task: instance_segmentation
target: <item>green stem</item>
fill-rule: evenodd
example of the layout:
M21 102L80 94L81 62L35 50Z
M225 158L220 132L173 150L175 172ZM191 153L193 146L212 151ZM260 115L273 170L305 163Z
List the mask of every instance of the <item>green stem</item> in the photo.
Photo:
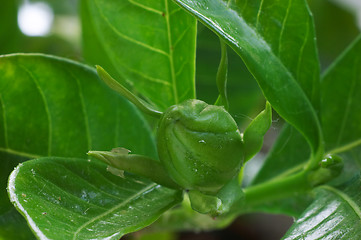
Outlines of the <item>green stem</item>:
M220 106L222 104L227 111L229 107L229 105L227 97L227 88L226 90L227 83L228 63L227 50L227 46L225 42L221 39L220 38L221 50L221 58L220 63L218 69L216 80L219 93L219 96L215 104L216 105Z
M97 72L99 76L108 86L114 90L134 104L140 110L146 114L153 116L157 118L161 118L162 112L160 112L147 106L146 103L132 93L122 85L114 79L101 67L97 65L96 68Z
M299 193L304 193L311 190L312 186L308 179L308 171L303 171L298 173L281 179L273 180L257 185L249 187L244 189L246 201L246 206L250 207L271 201L293 196Z
M325 153L324 150L324 142L320 143L318 149L312 153L311 157L307 163L306 168L305 166L305 171L311 171L316 169L319 168L319 164L320 162L323 158Z

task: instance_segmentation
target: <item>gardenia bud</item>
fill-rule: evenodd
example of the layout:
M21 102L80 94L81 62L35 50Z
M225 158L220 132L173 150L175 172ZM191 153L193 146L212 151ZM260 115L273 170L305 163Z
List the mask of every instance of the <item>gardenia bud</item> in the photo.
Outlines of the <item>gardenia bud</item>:
M174 181L185 189L196 190L206 193L216 193L239 172L243 161L242 139L236 123L230 115L223 107L211 105L199 100L188 100L180 104L172 106L164 112L160 120L157 136L158 144L158 153L161 161L170 176Z
M330 155L326 155L324 159L322 159L319 165L319 168L315 170L309 174L309 179L312 185L315 186L323 184L333 179L338 176L342 172L344 165L343 159L338 156L333 154L328 154Z

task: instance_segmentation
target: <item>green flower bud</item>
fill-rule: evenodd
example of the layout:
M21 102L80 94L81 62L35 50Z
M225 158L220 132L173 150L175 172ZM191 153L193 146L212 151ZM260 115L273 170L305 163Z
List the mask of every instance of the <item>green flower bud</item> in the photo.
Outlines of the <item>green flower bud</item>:
M241 136L236 123L227 111L222 107L207 104L199 100L188 100L180 104L172 106L166 110L160 119L157 136L158 143L157 144L159 157L170 176L175 182L184 188L213 194L217 192L239 172L243 161L243 149Z
M326 157L320 161L319 165L320 167L314 171L310 173L310 174L309 178L312 184L312 185L316 186L322 184L323 184L333 179L338 176L342 172L344 165L343 159L339 157L339 156L331 154L324 156Z

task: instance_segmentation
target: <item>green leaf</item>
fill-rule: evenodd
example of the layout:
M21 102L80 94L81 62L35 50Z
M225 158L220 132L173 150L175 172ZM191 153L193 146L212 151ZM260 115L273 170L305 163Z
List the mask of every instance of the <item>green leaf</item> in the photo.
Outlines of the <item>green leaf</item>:
M137 109L107 87L97 76L95 70L71 61L44 55L17 54L0 57L0 170L0 215L12 208L7 196L5 187L8 175L18 163L31 158L36 158L40 156L71 156L83 158L87 158L86 152L92 149L106 150L121 146L126 147L137 153L155 157L156 153L155 146L149 128Z
M22 240L20 239L28 240L32 240L36 239L36 238L31 231L26 222L26 221L22 215L14 208L13 208L7 212L6 213L1 215L0 220L0 239L4 240L11 239Z
M322 124L324 132L324 137L327 150L332 153L337 153L349 150L350 149L361 144L361 104L361 59L360 55L361 49L361 36L359 36L350 46L329 68L324 74L322 82Z
M342 2L324 1L319 1L307 0L308 3L313 14L315 22L316 34L318 50L323 67L328 65L343 52L346 47L359 35L360 31L355 20L355 14L346 7L342 7Z
M31 158L39 156L63 156L87 158L86 152L91 149L107 150L120 146L127 148L136 153L152 156L156 156L155 147L148 126L136 109L106 86L98 77L95 70L74 62L59 58L42 55L34 55L21 54L0 57L0 73L2 77L0 84L0 133L0 151L20 156Z
M299 132L289 125L285 125L281 131L277 139L272 148L268 154L262 167L252 182L252 185L258 184L269 180L273 178L278 177L286 176L299 171L303 168L309 156L310 152L307 144L305 140Z
M18 166L9 177L9 194L11 200L19 211L24 215L35 234L41 239L118 239L125 234L142 228L150 224L158 218L160 214L181 201L183 192L166 188L136 176L125 173L123 178L115 175L107 171L107 165L101 163L83 159L57 158L53 157L28 161Z
M161 1L155 0L143 2L138 0L125 1L83 0L82 5L82 20L84 28L85 55L90 62L101 66L124 85L131 86L143 96L152 102L162 111L172 105L191 98L195 98L194 80L195 60L196 21L170 0Z
M10 154L4 152L0 152L0 239L15 239L22 240L35 239L32 233L28 227L25 220L15 209L10 202L6 190L8 178L9 175L16 165L21 162L27 160L27 158Z
M338 188L327 186L320 187L317 191L317 195L315 200L296 222L287 233L284 239L361 239L361 226L360 222L361 216L361 199L360 190L361 184L359 173L356 178L345 186Z
M290 125L286 124L283 128L272 148L268 154L261 168L257 173L250 185L253 186L272 180L279 179L301 171L304 167L310 155L310 151L306 141L300 133ZM293 196L295 197L277 201L269 202L253 209L252 211L259 211L290 215L293 216L299 216L309 204L311 200L311 196Z
M271 105L267 102L266 101L266 105L265 110L264 110L250 123L244 132L243 137L245 153L245 161L248 161L250 159L261 150L263 143L263 139L268 130L271 126L272 122L272 109Z
M188 0L176 0L181 6L195 16L219 35L241 56L250 71L258 82L265 96L275 110L285 119L297 128L306 138L315 153L321 145L321 131L316 113L313 106L318 110L319 104L319 67L314 38L313 20L306 3L304 0L261 1L239 1L207 0L196 1ZM297 54L287 54L291 52Z
M22 39L22 34L21 36L20 31L17 25L17 12L18 2L21 2L19 1L14 0L12 1L7 1L2 3L2 6L0 10L0 22L3 23L1 28L0 29L0 54L9 53L13 52L17 47L16 47Z

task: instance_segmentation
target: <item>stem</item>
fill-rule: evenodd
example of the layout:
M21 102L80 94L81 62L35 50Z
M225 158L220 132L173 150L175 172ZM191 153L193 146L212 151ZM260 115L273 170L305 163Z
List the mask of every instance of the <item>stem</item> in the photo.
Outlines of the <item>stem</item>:
M322 159L324 156L324 144L322 141L319 146L317 150L318 151L313 152L311 156L311 157L307 163L306 168L305 166L305 171L311 171L319 167L319 163Z
M261 184L249 187L244 190L246 201L246 206L253 206L261 204L267 202L284 198L293 196L298 193L304 193L312 189L312 186L308 180L308 171L303 171L296 174L280 179L276 180L272 180Z
M101 79L111 88L127 99L135 105L140 110L146 114L150 115L154 117L159 118L161 117L162 113L146 105L146 103L132 93L122 85L114 79L101 67L97 65L96 68L98 74Z
M218 69L216 80L219 93L219 96L215 104L216 105L223 105L226 110L228 110L229 106L227 96L227 92L226 88L227 84L228 61L227 52L227 46L225 42L221 39L220 38L221 52L221 58L220 63Z

